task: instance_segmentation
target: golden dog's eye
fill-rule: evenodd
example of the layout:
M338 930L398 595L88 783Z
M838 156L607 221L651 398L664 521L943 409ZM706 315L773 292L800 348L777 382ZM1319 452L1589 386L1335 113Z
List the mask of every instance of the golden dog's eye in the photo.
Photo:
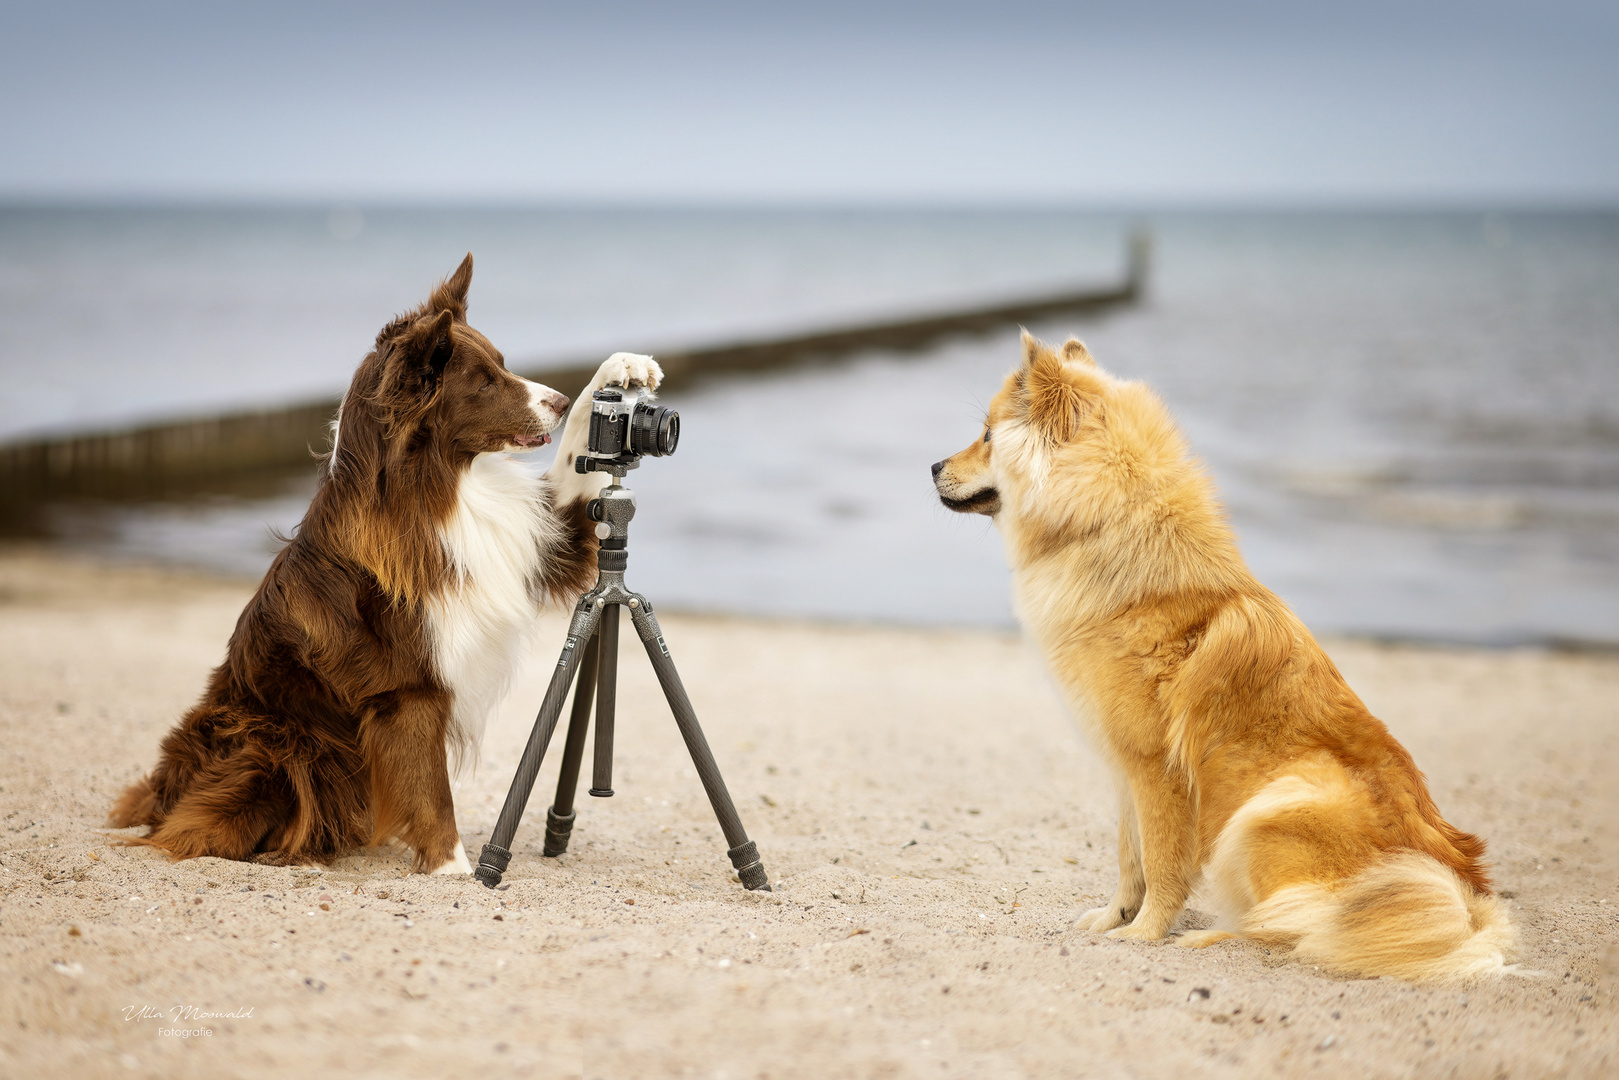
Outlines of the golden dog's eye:
M983 442L987 443L991 441L991 428L986 427L983 438Z

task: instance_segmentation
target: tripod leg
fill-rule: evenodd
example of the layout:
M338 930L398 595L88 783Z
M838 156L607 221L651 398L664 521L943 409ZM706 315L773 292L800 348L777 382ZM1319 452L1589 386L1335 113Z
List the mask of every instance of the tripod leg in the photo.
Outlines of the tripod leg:
M612 787L612 763L616 701L616 672L619 637L619 605L610 603L603 613L597 640L600 644L598 687L592 785L588 794L597 797L611 797L614 793Z
M581 654L598 628L601 614L588 593L576 607L567 638L499 817L489 842L483 847L475 876L485 887L493 888L499 883L511 857L510 845L532 790L545 752L561 712L568 689L581 662Z
M548 857L557 857L566 851L576 814L573 807L597 674L597 660L600 632L591 640L582 657L574 692L574 700L564 746L555 801L547 814L547 824L543 854Z
M643 642L728 844L728 854L744 886L750 890L771 891L766 872L759 858L756 845L747 836L673 662L656 619L644 598L636 598L640 602L631 606L632 620Z

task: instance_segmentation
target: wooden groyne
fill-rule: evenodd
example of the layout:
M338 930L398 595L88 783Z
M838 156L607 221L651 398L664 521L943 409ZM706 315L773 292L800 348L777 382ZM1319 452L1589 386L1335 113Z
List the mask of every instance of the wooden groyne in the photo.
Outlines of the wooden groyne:
M123 502L174 499L203 494L259 494L273 490L289 476L309 469L311 452L326 445L336 398L297 405L146 425L126 430L68 435L0 445L0 535L37 535L45 530L42 508L52 502L81 497ZM940 312L791 336L734 342L696 349L652 350L666 374L684 386L699 378L827 361L865 350L915 351L951 336L983 333L1065 314L1094 312L1136 301L1144 290L1150 255L1150 238L1140 233L1130 240L1126 274L1113 286L1068 291L965 311ZM565 390L585 383L595 372L599 359L522 372Z
M1130 240L1128 263L1123 280L1109 288L1065 291L1031 299L965 311L941 312L802 335L715 346L693 351L654 353L667 376L691 377L726 372L761 370L814 360L827 360L866 350L916 351L949 336L981 334L1010 325L1027 324L1057 315L1094 311L1134 302L1144 289L1150 258L1150 239L1139 233ZM586 378L595 371L594 364L586 370Z

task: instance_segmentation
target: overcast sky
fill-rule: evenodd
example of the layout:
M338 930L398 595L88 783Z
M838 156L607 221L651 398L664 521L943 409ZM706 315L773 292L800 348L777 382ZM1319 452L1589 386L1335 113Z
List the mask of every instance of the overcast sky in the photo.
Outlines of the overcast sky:
M1619 4L1612 0L1363 0L1357 3L1153 0L1111 6L1084 2L739 4L256 3L0 2L0 197L1007 203L1296 202L1619 203Z

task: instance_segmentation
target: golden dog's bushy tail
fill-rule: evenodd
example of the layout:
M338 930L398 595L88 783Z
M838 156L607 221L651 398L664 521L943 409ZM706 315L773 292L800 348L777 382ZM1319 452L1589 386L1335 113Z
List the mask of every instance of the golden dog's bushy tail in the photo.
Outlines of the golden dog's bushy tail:
M1254 905L1242 918L1241 933L1257 940L1292 945L1295 958L1343 974L1371 977L1386 975L1419 982L1457 984L1505 972L1515 952L1516 936L1504 902L1492 895L1476 891L1433 857L1413 851L1385 852L1359 873L1333 884L1305 883L1284 887Z

